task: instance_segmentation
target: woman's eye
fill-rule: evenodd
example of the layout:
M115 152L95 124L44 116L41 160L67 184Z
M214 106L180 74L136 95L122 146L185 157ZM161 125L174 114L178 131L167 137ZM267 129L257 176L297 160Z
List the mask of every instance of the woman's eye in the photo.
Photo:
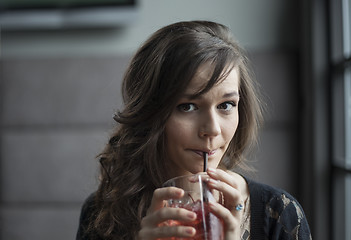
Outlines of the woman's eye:
M183 104L178 105L178 107L177 107L180 111L185 112L189 112L193 111L197 109L195 105L191 103L187 103Z
M229 111L236 106L236 103L232 102L225 102L223 103L217 106L219 107L216 108L221 109L225 111Z

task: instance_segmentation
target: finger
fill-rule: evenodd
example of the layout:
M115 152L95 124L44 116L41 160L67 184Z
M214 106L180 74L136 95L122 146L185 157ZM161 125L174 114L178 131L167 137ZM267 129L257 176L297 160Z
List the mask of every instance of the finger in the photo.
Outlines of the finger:
M174 199L181 198L184 194L184 190L174 187L167 187L163 188L159 188L154 191L152 199L148 212L153 212L163 207L164 203L164 200L166 200L174 198Z
M220 204L219 203L211 202L209 204L211 212L219 218L223 220L225 231L234 232L240 229L240 216L233 216L231 212Z
M208 168L208 173L211 178L224 182L233 187L237 189L239 188L239 180L234 178L233 175L231 175L227 172L223 170L219 169L212 168Z
M147 227L155 227L168 220L176 221L181 222L187 222L194 221L196 218L196 214L193 212L189 210L182 208L176 208L166 207L158 210L144 217L141 222L141 226L142 228Z
M188 182L194 183L199 182L201 178L201 181L204 181L209 178L209 174L208 176L207 172L200 172L200 173L193 175L189 176L188 180L190 181Z
M239 188L240 179L238 179L234 176L220 169L209 168L208 170L209 176L213 179L218 181L212 181L212 183L222 183L215 187L217 187L222 188L220 189L226 192L227 192L234 188L239 194L241 197L240 186ZM226 184L221 184L224 183Z
M237 189L228 184L228 183L217 180L210 178L212 179L208 179L208 186L212 189L214 189L222 193L224 197L225 204L230 205L235 205L239 204L243 202L241 192Z
M236 176L234 176L220 169L209 168L208 171L209 174L212 179L209 179L209 183L210 187L222 192L224 196L224 198L230 201L232 203L229 205L235 205L244 203L243 202L242 195L240 187L239 188L241 179L236 178Z
M183 238L187 238L195 236L196 232L195 228L188 226L164 226L160 227L143 229L139 232L139 238L137 239L150 239L167 238L174 237Z

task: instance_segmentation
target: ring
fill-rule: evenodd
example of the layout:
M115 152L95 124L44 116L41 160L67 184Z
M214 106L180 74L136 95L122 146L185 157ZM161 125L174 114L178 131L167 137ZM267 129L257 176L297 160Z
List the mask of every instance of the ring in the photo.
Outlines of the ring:
M235 206L236 211L240 211L243 210L244 206L241 204L239 204Z

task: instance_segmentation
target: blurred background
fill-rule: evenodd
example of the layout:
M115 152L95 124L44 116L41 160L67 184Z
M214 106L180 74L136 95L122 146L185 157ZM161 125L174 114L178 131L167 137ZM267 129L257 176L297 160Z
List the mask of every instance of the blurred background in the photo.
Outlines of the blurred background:
M0 176L0 240L52 240L75 239L81 206L86 197L97 188L98 166L96 157L102 150L113 126L112 115L121 105L120 84L124 72L131 57L143 41L152 33L161 27L177 21L202 19L216 21L229 26L240 43L247 51L257 78L262 88L269 111L252 164L258 171L249 177L285 189L296 197L302 204L308 218L314 239L351 239L351 208L346 204L351 202L351 86L350 54L351 50L350 0L296 0L225 0L221 1L203 0L192 0L84 1L73 0L61 1L39 1L3 0L0 4Z

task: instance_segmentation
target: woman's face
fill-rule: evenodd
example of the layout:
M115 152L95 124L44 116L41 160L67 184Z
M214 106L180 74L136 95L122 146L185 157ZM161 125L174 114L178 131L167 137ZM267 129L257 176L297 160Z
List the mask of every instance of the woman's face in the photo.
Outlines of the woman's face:
M226 78L215 85L206 93L194 98L195 94L206 85L211 73L207 65L203 65L199 70L186 89L184 93L180 98L165 126L167 167L169 168L172 177L182 175L198 173L203 171L203 152L208 152L208 167L216 168L221 160L228 146L236 131L239 120L238 110L239 96L239 77L237 69L235 67Z

